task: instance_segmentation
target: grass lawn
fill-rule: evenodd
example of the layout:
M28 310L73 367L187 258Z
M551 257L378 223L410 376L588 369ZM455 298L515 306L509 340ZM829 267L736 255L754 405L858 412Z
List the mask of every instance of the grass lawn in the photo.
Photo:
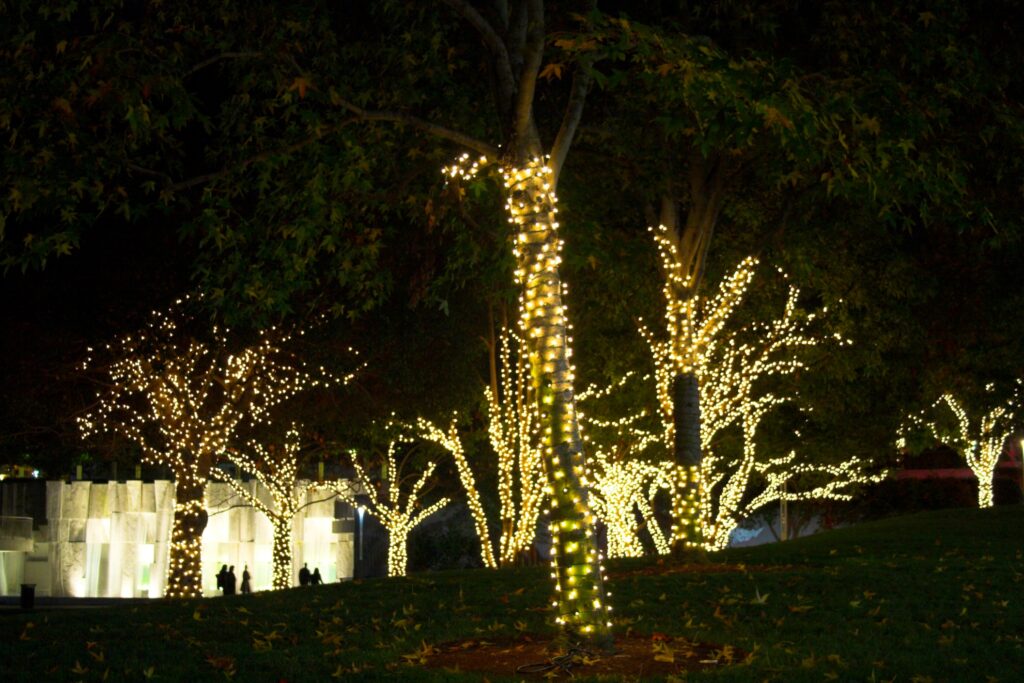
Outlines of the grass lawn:
M732 646L751 655L746 662L678 676L677 680L762 681L1016 682L1024 679L1024 505L986 510L948 510L885 520L791 542L714 554L703 571L686 570L656 557L610 563L612 599L620 630L650 636L659 633ZM417 654L424 646L468 638L484 639L550 633L545 606L550 596L546 569L430 573L397 580L373 580L243 596L106 608L0 614L0 681L219 681L480 680L480 676L421 668Z

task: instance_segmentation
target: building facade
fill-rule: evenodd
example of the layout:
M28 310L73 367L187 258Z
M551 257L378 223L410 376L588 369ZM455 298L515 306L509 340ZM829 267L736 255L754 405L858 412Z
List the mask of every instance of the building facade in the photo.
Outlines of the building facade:
M11 514L40 506L38 501L17 500L17 492L5 496L3 514L0 518L0 595L18 595L22 584L34 584L37 596L98 597L161 597L164 593L175 498L174 482L132 480L119 482L45 481L45 516ZM228 484L213 482L207 485L206 504L209 520L202 539L204 593L217 595L216 574L223 565L234 566L239 585L245 567L250 571L253 591L271 588L272 526L267 518L236 495ZM353 577L354 526L352 508L324 490L306 490L306 482L298 482L296 492L305 500L292 525L292 574L295 585L300 567L319 568L325 583ZM256 480L243 483L253 494L268 502L271 496ZM38 496L42 488L28 489Z

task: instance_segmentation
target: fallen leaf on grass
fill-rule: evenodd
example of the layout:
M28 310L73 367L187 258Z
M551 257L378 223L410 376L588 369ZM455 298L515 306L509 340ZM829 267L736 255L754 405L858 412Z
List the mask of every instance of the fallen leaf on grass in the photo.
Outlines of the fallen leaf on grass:
M664 640L656 640L652 642L652 651L654 654L654 660L657 661L670 663L674 663L675 659L674 652Z
M206 658L206 661L215 669L223 671L227 674L231 675L234 673L236 666L236 661L234 657L228 656L222 656L220 657L211 655Z
M402 655L402 658L406 664L416 664L425 665L429 656L437 653L436 648L422 640L420 649L410 654Z
M81 675L88 672L89 669L85 667L82 667L81 663L76 659L75 666L70 670L76 674Z

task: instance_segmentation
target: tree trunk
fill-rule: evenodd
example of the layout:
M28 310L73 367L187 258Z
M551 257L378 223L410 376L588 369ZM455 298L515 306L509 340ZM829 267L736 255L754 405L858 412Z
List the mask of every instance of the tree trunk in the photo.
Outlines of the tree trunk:
M407 572L407 543L408 529L404 528L389 528L388 565L388 576L405 576Z
M581 643L604 649L612 647L601 561L593 529L594 519L589 509L582 444L575 407L567 319L562 300L562 285L559 274L560 250L552 173L540 159L534 159L523 167L506 169L506 187L509 213L517 229L516 243L517 277L523 288L521 312L533 383L538 401L551 500L551 523L558 612L563 646Z
M292 547L292 516L278 517L272 519L273 531L273 541L272 562L273 566L272 585L275 590L286 589L292 587L293 568Z
M978 483L978 508L983 509L994 506L994 496L993 487L994 471L990 471L986 473L980 472L976 472L976 476Z
M674 461L688 467L699 466L701 461L700 422L701 418L698 381L693 371L674 376L672 389L673 399L674 444Z
M201 538L207 524L208 518L204 502L205 483L179 477L176 482L176 500L169 557L166 597L202 597Z

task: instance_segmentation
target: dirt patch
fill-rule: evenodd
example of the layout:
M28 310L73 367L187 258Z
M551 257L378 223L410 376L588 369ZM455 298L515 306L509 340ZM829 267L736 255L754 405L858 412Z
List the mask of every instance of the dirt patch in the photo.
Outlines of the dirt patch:
M562 659L560 664L553 661L559 654L550 639L526 635L513 639L488 640L474 639L447 643L436 646L422 664L429 668L497 675L518 675L526 679L551 677L568 678L574 676L624 676L643 680L651 676L665 676L689 671L715 668L743 663L749 655L733 647L692 641L659 634L652 636L618 636L615 640L615 652L600 656L577 653L570 659Z

